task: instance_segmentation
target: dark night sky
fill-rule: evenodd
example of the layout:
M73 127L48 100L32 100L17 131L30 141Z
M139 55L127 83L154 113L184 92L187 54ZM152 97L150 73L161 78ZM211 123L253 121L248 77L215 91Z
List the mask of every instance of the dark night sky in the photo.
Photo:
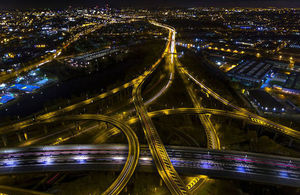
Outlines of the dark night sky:
M162 6L160 7L169 6L191 7L194 6L208 6L231 7L245 6L254 7L264 7L268 6L285 7L300 7L300 0L0 0L0 8L27 8L31 7L60 8L64 8L70 5L74 7L83 6L91 7L97 5L101 7L107 2L113 7L126 7L130 6L137 7L153 7Z

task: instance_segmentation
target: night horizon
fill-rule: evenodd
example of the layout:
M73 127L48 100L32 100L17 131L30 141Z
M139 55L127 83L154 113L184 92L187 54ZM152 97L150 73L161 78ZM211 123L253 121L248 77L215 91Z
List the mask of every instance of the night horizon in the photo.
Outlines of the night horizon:
M292 8L300 8L300 2L296 0L285 0L287 1L279 0L236 0L228 2L224 2L221 0L217 0L213 1L209 0L203 0L199 2L193 1L195 0L182 2L178 0L176 1L166 0L162 1L156 0L150 2L148 1L129 0L129 1L122 0L104 1L87 0L87 1L76 0L72 1L68 0L55 0L51 1L43 2L36 0L27 0L26 3L21 0L0 0L0 9L11 8L54 8L63 9L71 6L75 8L78 7L96 7L94 6L104 7L107 3L112 7L118 8L125 7L149 8L162 7L186 7L184 8L193 7L224 7L228 8L233 7L251 7L255 8L266 7Z

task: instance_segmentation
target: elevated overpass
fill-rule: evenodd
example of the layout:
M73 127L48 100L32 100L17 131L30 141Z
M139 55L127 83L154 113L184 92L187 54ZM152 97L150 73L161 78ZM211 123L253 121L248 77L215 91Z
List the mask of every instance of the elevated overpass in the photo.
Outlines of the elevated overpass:
M173 165L178 173L185 175L203 174L213 178L228 179L235 179L249 181L298 187L300 186L300 158L294 158L244 152L211 150L203 148L170 146L166 146L166 149ZM70 145L66 146L47 146L24 148L13 148L0 151L0 175L10 174L31 173L66 171L83 171L87 170L108 171L120 171L125 163L128 155L128 147L124 145ZM138 171L156 171L152 156L147 146L141 146L141 154L139 158Z

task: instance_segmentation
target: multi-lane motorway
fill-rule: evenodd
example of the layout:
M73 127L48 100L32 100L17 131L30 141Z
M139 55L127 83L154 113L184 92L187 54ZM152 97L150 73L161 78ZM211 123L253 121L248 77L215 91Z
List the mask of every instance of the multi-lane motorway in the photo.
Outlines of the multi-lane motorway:
M190 193L184 185L184 184L174 168L165 150L164 146L143 102L141 95L141 89L143 84L146 80L147 76L142 79L140 83L136 85L133 91L134 102L138 116L143 125L144 132L146 136L149 146L151 152L158 170L158 171L168 187L171 193L182 194ZM220 142L215 129L207 115L203 115L200 113L199 117L206 131L208 141L208 145L210 148L219 149L221 148ZM262 125L270 127L276 131L280 130L278 131L281 133L285 131L281 128L277 128L281 125L276 125L276 126L269 121L249 112L242 108L233 105L233 107L240 112L240 117L244 114L253 121L259 123ZM178 60L177 55L173 56L176 54L176 49L175 47L170 47L169 54L172 54L171 63L176 62L179 72L183 80L186 81L186 77L191 78L191 76L193 81L200 83L202 88L209 89L194 78L181 64ZM191 98L196 109L200 110L202 107L198 99L194 93L192 88L186 82L188 91ZM174 28L154 22L151 23L155 25L159 26L168 30L173 33L171 42L171 46L173 41L175 43L175 32ZM214 97L221 97L211 90L206 90L210 93L216 94ZM228 101L227 101L222 98L219 98L228 104L225 105L230 105ZM297 133L299 132L290 130L287 134L290 135L290 132Z
M188 192L187 188L186 188L185 184L180 177L173 166L162 141L151 119L148 114L148 112L142 98L142 87L147 78L151 75L151 73L156 69L156 65L150 72L141 79L139 83L135 85L132 93L136 111L139 118L143 126L144 133L146 138L152 155L158 171L163 180L172 194L187 194ZM174 45L175 39L175 30L169 27L165 27L169 30L169 38L168 45L165 52L162 57L166 54L174 55L175 49ZM160 24L153 22L151 22L155 25L160 26ZM170 61L172 62L172 58Z
M233 151L227 151L211 150L202 148L170 146L166 146L166 150L171 159L173 165L179 173L186 175L204 174L216 178L225 178L276 184L299 187L300 183L300 159L250 153ZM124 145L70 145L66 146L50 146L26 148L13 148L0 151L0 174L13 174L33 172L73 171L93 170L106 171L117 171L121 170L123 165L126 161L128 153L128 147ZM155 171L155 166L153 162L152 156L147 146L142 146L137 170L142 171Z
M127 125L112 117L104 116L104 115L82 114L84 115L74 115L56 118L52 118L47 120L42 121L39 123L48 123L60 121L65 121L70 120L68 121L81 120L87 120L102 121L108 123L112 125L121 131L123 132L126 137L128 142L128 156L127 156L125 164L119 176L103 194L119 194L126 185L130 179L134 172L138 162L140 149L138 139L134 131Z
M130 179L133 174L138 163L140 148L138 139L135 133L129 126L122 122L112 117L102 115L84 114L82 115L73 115L61 117L52 118L47 120L39 121L39 124L50 123L61 121L68 121L85 120L100 121L108 123L112 125L120 131L126 136L128 143L128 153L127 157L124 157L125 161L125 164L120 174L117 178L111 185L103 194L119 194L126 185ZM10 152L9 155L12 155L12 150L4 150L4 153ZM5 159L3 164L6 164L7 162ZM8 164L12 163L9 160ZM20 147L18 150L22 150ZM25 149L27 148L22 148Z
M264 126L272 130L296 139L300 139L300 132L271 121L232 104L199 81L180 63L176 55L175 40L176 33L174 28L150 20L150 22L155 25L169 30L169 36L164 53L150 68L137 78L119 87L92 98L53 112L48 113L36 117L35 121L28 120L0 128L1 134L17 131L33 124L49 123L60 120L86 120L103 121L111 124L126 135L128 142L128 149L124 146L71 146L30 148L10 149L1 151L0 174L31 172L65 170L73 171L78 170L121 170L123 164L125 163L121 173L115 182L103 193L108 194L118 194L126 185L133 173L138 163L140 168L153 170L154 165L172 194L188 194L190 191L180 177L177 172L184 174L202 174L219 178L228 178L255 181L294 186L299 186L299 159L283 158L284 157L225 151L220 151L195 148L187 148L165 147L153 123L151 118L164 115L181 114L198 114L205 128L210 148L220 149L220 142L208 115L219 115L241 119L253 124ZM205 105L201 105L191 86L186 82L189 94L196 108L177 108L148 112L146 106L160 96L170 87L175 74L174 64L185 82L189 79L198 85L214 98L233 109L233 111L220 110L205 108ZM60 115L92 103L133 86L133 102L135 106L137 117L132 117L125 122L115 118L101 115L84 115L59 117ZM170 75L167 84L152 98L144 103L142 96L142 88L144 83L152 74L164 58ZM139 142L134 132L127 124L137 123L140 119L150 150L143 147L139 158Z
M213 126L211 121L208 115L204 114L199 114L199 118L205 130L205 131L207 138L208 148L213 149L220 149L221 147L220 143L215 127ZM203 109L203 105L202 107L200 100L197 97L191 85L190 85L186 76L182 70L182 66L178 59L176 57L176 64L181 77L183 80L185 84L189 95L192 101L195 108L200 110Z
M241 115L249 116L251 120L262 125L270 127L274 132L278 133L283 134L290 137L295 139L300 140L300 131L295 130L285 126L272 121L258 115L250 112L243 108L237 106L229 102L229 101L222 97L211 89L195 78L192 74L188 72L186 68L180 67L182 68L182 72L185 74L193 81L203 89L210 95L214 98L222 103L227 106L234 109L235 110Z

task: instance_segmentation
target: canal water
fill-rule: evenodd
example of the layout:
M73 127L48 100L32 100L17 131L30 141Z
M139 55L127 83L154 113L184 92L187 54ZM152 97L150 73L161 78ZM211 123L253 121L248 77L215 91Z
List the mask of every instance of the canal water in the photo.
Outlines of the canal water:
M23 95L16 100L1 107L0 112L0 117L13 116L17 116L24 117L38 112L44 109L44 107L47 103L52 102L56 99L71 99L72 96L79 96L86 93L98 91L101 92L101 89L106 92L106 87L119 81L124 81L125 73L131 65L128 63L122 63L120 64L113 64L113 66L107 67L97 72L93 72L90 74L86 74L80 77L72 78L68 80L62 81L56 83L42 88L33 93Z

